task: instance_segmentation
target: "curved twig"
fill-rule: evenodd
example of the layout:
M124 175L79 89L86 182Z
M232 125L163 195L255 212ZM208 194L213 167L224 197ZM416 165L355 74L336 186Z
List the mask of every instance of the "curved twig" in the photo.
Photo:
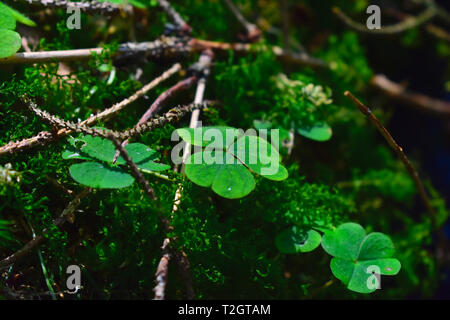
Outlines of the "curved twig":
M368 29L367 26L354 21L342 11L337 7L333 7L333 13L345 24L349 27L359 32L365 33L378 34L394 34L401 33L413 28L417 27L431 19L436 16L437 12L436 8L432 7L429 7L423 12L417 16L408 18L401 22L397 24L381 27L381 29Z

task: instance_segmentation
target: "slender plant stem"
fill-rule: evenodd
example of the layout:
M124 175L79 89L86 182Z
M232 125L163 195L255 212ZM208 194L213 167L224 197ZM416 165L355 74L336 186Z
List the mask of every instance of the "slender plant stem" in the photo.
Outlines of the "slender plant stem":
M163 254L158 265L157 270L155 274L155 280L156 284L153 290L154 294L154 300L165 300L165 291L167 283L168 275L168 269L171 256L169 249L170 239L166 237L163 242L162 249Z
M398 145L389 132L379 121L367 106L366 106L350 92L348 90L343 94L350 99L369 120L377 129L382 135L403 163L412 179L426 208L430 215L433 224L436 229L437 227L436 216L436 212L427 193L426 192L425 188L420 179L418 173L414 168L405 154L402 148Z
M250 23L243 15L237 7L232 1L233 0L224 0L225 2L236 18L244 27L246 30L248 39L252 42L258 41L261 37L262 34L258 27L254 24Z

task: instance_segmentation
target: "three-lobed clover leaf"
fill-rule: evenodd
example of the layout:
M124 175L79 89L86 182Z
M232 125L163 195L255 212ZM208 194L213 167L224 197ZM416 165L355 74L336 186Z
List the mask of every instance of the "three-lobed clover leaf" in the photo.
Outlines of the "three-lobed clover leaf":
M320 245L321 241L321 235L316 231L312 229L308 230L303 230L294 226L290 228L283 231L275 237L275 244L278 250L283 253L288 254L292 254L309 252L314 250Z
M401 265L397 259L391 258L395 250L392 242L388 236L382 233L375 232L367 235L364 229L359 224L353 223L345 223L334 230L325 232L322 241L322 246L326 252L333 256L330 265L333 274L346 285L349 290L361 293L370 293L376 290L376 286L373 286L372 279L376 276L372 273L383 275L395 275L400 271Z
M113 161L116 150L114 144L109 140L98 137L88 135L69 139L70 144L62 154L63 159L75 159L90 160L85 162L74 164L70 167L69 172L74 180L84 185L96 188L122 188L130 186L134 181L133 177L119 166L126 164L125 160L120 156L114 165ZM124 147L133 161L142 172L151 172L167 170L171 166L155 162L159 157L158 152L140 143L131 143Z
M244 134L240 130L229 127L203 127L194 129L189 127L175 130L183 140L195 146L205 147L202 151L192 154L186 161L185 173L190 180L203 187L211 187L213 191L223 197L231 199L241 198L249 194L255 187L255 180L250 171L259 174L268 179L278 181L285 180L288 176L287 169L280 164L280 156L278 152L270 143L258 136Z

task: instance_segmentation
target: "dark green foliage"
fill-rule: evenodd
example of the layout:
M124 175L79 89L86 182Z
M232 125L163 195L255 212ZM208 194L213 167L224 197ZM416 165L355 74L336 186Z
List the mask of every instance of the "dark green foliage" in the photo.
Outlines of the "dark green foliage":
M82 265L83 289L77 299L149 299L153 297L154 274L161 255L161 246L166 235L157 217L157 213L170 218L178 183L182 186L180 206L172 218L173 231L168 235L177 239L172 245L185 251L189 259L198 298L268 299L331 298L362 298L335 279L332 286L325 286L333 277L329 267L330 256L322 250L294 254L280 252L275 239L286 230L317 230L321 234L348 221L354 221L364 226L367 232L380 231L391 237L403 269L370 298L407 298L413 295L430 296L434 292L439 274L432 250L433 236L430 219L417 208L417 192L403 165L360 113L342 97L343 90L352 90L364 95L372 73L361 37L352 32L343 32L331 15L329 2L313 1L289 1L293 12L304 14L307 26L293 22L292 34L313 54L331 63L331 70L314 70L306 67L286 66L271 52L263 49L264 45L282 45L282 36L269 35L246 56L231 52L218 54L206 87L206 98L221 101L220 107L201 112L203 126L230 126L246 130L264 122L283 131L283 139L289 138L288 130L295 131L293 153L280 150L281 161L290 175L287 179L275 182L254 174L254 190L241 199L226 199L170 170L166 171L169 180L145 175L158 199L151 202L136 182L123 189L95 190L81 201L73 223L59 230L52 222L84 187L71 178L69 169L75 162L62 159L61 154L70 144L70 136L43 147L37 146L24 152L0 156L0 174L9 162L8 180L0 178L0 258L11 254L32 238L31 227L40 235L46 229L47 241L41 247L43 259L56 290L65 290L65 268L70 264ZM59 10L42 20L31 11L21 10L40 25L44 36L36 50L56 50L96 47L106 43L104 52L88 61L67 63L67 75L57 63L5 66L0 75L0 145L36 135L40 131L53 129L21 105L20 98L25 94L33 98L41 108L70 121L83 120L129 96L172 64L172 60L159 59L141 65L143 73L138 82L134 66L114 67L112 56L120 43L130 40L130 26L134 24L134 35L139 42L152 40L161 34L168 19L153 1L139 1L148 11L137 11L135 23L115 16L110 20L82 15L83 30L67 30L65 26L66 12ZM171 1L193 28L195 37L220 41L238 41L237 34L245 32L222 1ZM183 78L181 74L167 81L111 119L96 125L118 130L132 128L158 95ZM170 153L175 143L170 140L173 130L187 126L189 119L183 120L145 134L132 142L144 144L161 154L160 163L171 164ZM277 1L234 1L242 4L243 14L255 22L259 15L278 28L283 28ZM32 253L13 268L15 272L34 266L22 281L36 292L47 290L36 253ZM167 298L184 298L183 281L175 266L170 264ZM306 138L305 130L323 123L328 124L334 134L320 142ZM448 211L440 195L429 186L437 209L439 224L447 220ZM193 102L193 89L171 98L167 107ZM352 13L361 12L368 1L341 1L337 4ZM390 121L389 113L377 108L376 114L384 124ZM448 46L438 43L439 53L448 57ZM184 68L198 60L196 56L183 59ZM413 35L405 34L403 42L414 42Z

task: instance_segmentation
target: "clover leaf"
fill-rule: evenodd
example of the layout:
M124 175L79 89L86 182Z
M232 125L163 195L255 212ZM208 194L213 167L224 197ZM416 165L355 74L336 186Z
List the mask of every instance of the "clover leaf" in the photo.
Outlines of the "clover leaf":
M84 185L96 188L122 188L127 187L134 182L134 178L119 166L126 164L125 160L120 156L114 165L113 161L116 151L115 147L111 141L98 137L88 135L69 139L69 146L63 151L62 155L63 159L81 159L90 161L74 164L70 167L69 172L74 180ZM155 162L159 157L159 154L154 150L140 143L131 143L124 147L133 161L142 172L153 172L167 170L171 166Z
M0 58L3 58L11 56L19 50L21 46L21 37L17 32L13 31L16 27L16 20L23 23L28 22L26 24L30 25L29 22L33 23L18 12L0 2Z
M376 286L371 286L370 283L374 277L374 273L378 275L395 275L400 271L401 265L397 259L391 258L395 250L392 242L388 236L382 233L375 232L366 235L365 231L359 224L353 223L345 223L334 230L325 232L322 241L322 246L326 252L333 256L330 265L333 274L346 285L349 290L361 293L369 293L376 290Z
M292 254L309 252L314 250L320 245L321 241L321 235L316 231L312 229L305 231L294 226L285 230L276 236L275 241L276 246L280 252L287 254Z
M31 27L35 27L36 25L36 23L22 14L16 10L0 2L0 11L4 8L8 9L12 16L15 20L16 21ZM10 29L14 29L14 26L13 28ZM0 21L2 20L1 18Z
M314 125L306 127L301 127L297 128L297 132L301 135L313 140L320 141L326 141L330 139L332 135L332 130L330 126L326 123L325 122L321 122L319 123L315 123Z
M202 127L197 129L187 128L177 129L176 131L183 140L193 145L205 147L202 151L193 154L186 161L185 173L190 180L203 187L211 187L213 191L223 197L231 199L241 198L249 194L255 188L255 181L251 171L271 180L278 181L286 179L288 175L286 168L280 164L280 156L277 150L268 142L260 137L244 134L240 130L229 127Z

